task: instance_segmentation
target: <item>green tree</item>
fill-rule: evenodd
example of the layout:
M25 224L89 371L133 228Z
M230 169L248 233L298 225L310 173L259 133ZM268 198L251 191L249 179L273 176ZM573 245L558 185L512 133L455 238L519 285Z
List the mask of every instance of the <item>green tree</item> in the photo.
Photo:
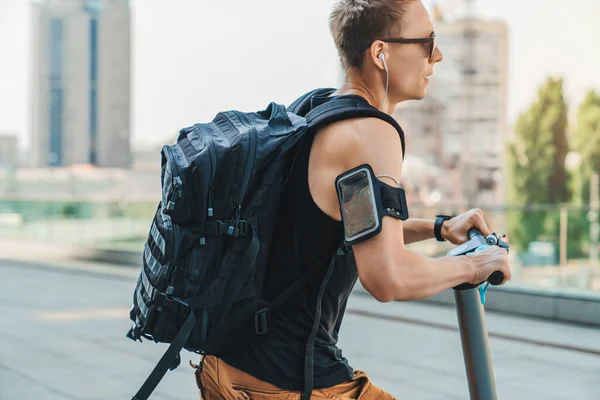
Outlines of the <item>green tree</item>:
M571 196L568 186L565 159L569 149L566 133L567 125L567 107L563 94L563 80L550 78L538 89L538 98L528 109L520 115L515 128L515 140L508 145L509 178L508 199L510 204L522 205L547 204L558 204L567 202ZM508 220L511 239L518 249L525 249L531 241L540 239L545 235L550 235L554 225L552 215L546 212L526 211L517 210L510 213Z
M600 94L590 89L578 110L577 119L577 127L573 136L573 149L581 155L581 165L576 174L574 174L573 190L575 195L574 200L579 204L589 204L590 198L590 189L591 175L594 173L600 173Z
M590 90L579 107L577 117L577 125L572 138L572 149L581 156L581 165L573 172L571 186L574 194L573 203L580 206L588 206L590 202L590 189L591 177L593 173L600 173L600 95L593 90ZM569 216L569 240L573 242L574 249L570 242L569 254L575 257L586 256L586 243L589 243L589 222L586 212L580 212L575 215ZM571 228L575 229L572 233Z

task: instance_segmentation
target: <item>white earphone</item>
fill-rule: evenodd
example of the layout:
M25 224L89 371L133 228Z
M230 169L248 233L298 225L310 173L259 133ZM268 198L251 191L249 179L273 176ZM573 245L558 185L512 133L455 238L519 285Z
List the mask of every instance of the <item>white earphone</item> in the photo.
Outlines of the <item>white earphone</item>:
M389 82L389 73L384 53L380 53L378 57L383 63L386 74L386 85L385 92L381 107L380 106L382 112L383 110L383 106L384 106L387 95Z

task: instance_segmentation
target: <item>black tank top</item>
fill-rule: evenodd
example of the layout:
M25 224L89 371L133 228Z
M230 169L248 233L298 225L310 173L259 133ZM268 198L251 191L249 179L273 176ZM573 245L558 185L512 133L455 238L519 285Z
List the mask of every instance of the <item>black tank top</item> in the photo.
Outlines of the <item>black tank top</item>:
M220 355L225 362L257 378L287 390L302 390L304 386L304 367L306 344L313 324L319 290L326 271L343 238L343 224L325 214L314 202L308 186L308 164L313 135L308 134L299 145L297 156L288 182L284 190L281 206L269 256L265 282L265 299L273 299L306 271L317 264L322 266L316 276L278 311L272 315L268 332L260 336L255 336L249 344L237 349L232 349ZM330 387L352 379L353 371L337 346L338 336L348 297L358 277L356 268L353 263L351 267L335 268L323 295L321 320L314 347L314 388ZM331 99L314 97L312 107Z

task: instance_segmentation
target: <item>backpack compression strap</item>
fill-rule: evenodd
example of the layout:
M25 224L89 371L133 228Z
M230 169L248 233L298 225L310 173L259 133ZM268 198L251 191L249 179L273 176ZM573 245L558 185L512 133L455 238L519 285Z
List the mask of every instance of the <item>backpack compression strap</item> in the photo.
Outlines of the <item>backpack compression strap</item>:
M360 100L351 98L334 99L311 110L306 116L309 127L317 129L331 123L352 118L367 118L371 117L381 119L389 123L398 131L401 141L403 156L405 155L405 138L403 130L395 119L388 114L384 113Z
M172 342L142 386L132 399L133 400L147 400L158 385L168 370L171 369L180 352L192 331L195 324L195 317L193 311L190 309L187 319L178 333Z

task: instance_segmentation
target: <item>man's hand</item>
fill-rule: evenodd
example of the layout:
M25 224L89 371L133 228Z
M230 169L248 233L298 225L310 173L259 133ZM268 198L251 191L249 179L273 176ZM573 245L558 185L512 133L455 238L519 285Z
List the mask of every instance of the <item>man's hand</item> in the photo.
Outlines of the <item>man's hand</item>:
M479 209L472 209L465 213L457 216L449 220L444 221L442 225L442 237L456 245L464 243L468 241L468 230L474 227L478 229L484 237L492 233L487 226L483 216L483 212Z
M492 246L486 250L467 255L466 257L470 259L475 267L473 278L468 282L472 284L478 284L486 280L496 271L500 271L504 274L504 279L501 284L505 283L512 278L512 273L508 261L508 254L507 250L498 246Z

